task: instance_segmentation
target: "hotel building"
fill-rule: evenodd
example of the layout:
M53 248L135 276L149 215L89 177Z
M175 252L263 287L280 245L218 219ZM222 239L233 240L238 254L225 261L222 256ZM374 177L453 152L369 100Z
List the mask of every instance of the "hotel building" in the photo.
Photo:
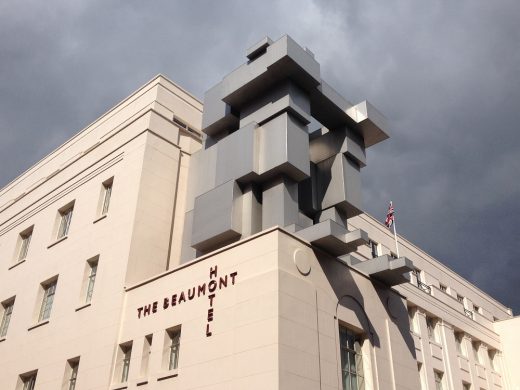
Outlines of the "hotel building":
M206 92L204 104L164 76L159 75L0 190L0 390L161 389L372 389L473 390L520 389L520 321L510 310L401 236L397 255L391 230L362 211L360 171L366 164L366 148L387 139L383 117L367 102L352 105L321 79L319 64L312 53L286 36L276 41L266 38L247 51L247 62Z

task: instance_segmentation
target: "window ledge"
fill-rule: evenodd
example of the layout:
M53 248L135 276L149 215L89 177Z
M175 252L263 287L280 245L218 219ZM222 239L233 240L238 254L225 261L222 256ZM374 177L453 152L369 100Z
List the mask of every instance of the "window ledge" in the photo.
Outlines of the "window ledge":
M84 304L80 306L75 309L76 312L81 310L83 309L91 306L91 302Z
M144 385L148 383L148 379L146 378L141 378L137 380L136 385L136 386L140 386Z
M48 318L47 320L42 321L29 327L28 330L29 331L31 330L47 324L49 323L49 322Z
M106 213L102 215L93 221L93 225L94 224L108 217L108 214Z
M10 270L25 262L26 260L26 258L25 258L21 260L20 260L14 264L9 267L8 270Z
M47 250L48 249L67 239L68 238L67 234L66 236L64 236L58 239L49 245L47 246Z
M433 345L437 346L442 349L442 344L437 341L430 339L429 338L429 343Z
M158 375L157 380L158 381L166 380L167 379L178 376L178 369L174 369L166 372L164 372Z
M5 336L0 338L0 342L2 342L6 340L6 337Z
M128 388L128 382L123 382L121 383L117 383L110 386L110 390L120 390Z
M466 356L459 354L458 353L458 357L464 360L469 361L469 358Z

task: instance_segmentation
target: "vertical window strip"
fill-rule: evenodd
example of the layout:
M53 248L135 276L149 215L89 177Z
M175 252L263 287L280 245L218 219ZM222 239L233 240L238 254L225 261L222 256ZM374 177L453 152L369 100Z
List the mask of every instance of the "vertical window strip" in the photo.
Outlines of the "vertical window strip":
M123 356L122 365L121 378L121 382L126 382L128 381L128 377L130 364L131 357L132 347L131 345L123 347L122 348Z
M14 305L14 301L4 306L4 311L1 324L0 327L0 337L4 337L6 336L10 321Z
M73 211L72 207L62 212L60 212L61 217L60 224L57 237L58 239L67 236L69 229L71 221Z
M340 327L340 340L341 356L342 374L343 390L364 390L364 384L363 363L361 351L361 343L359 336L344 327Z
M100 214L104 215L107 214L109 207L111 197L112 187L112 182L110 182L106 184L103 184L104 190L103 204L102 209L102 213Z
M35 374L22 378L23 384L23 390L34 390L35 386L36 376L36 374Z
M70 362L71 370L71 372L69 380L69 386L68 390L75 390L77 379L77 375L79 366L79 362L75 361L77 362Z
M169 357L168 370L172 370L177 369L178 365L180 345L180 339L181 333L179 329L175 331L169 332L170 340L170 346Z
M89 263L90 268L90 272L88 277L88 281L86 293L86 303L90 303L92 299L92 298L97 271L98 263L96 262L91 264Z
M32 235L32 231L28 232L28 233L21 235L21 243L20 250L18 256L18 261L20 261L26 258L28 253L29 246L31 239Z
M44 287L44 296L42 302L39 318L39 321L47 320L50 316L51 311L55 294L56 286L57 281L50 284Z

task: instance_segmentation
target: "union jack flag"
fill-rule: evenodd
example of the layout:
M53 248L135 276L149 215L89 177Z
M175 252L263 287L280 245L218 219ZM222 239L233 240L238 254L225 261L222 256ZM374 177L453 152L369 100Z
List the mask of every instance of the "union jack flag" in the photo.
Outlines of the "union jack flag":
M385 225L388 227L390 227L393 225L394 221L394 208L392 202L390 202L385 221Z

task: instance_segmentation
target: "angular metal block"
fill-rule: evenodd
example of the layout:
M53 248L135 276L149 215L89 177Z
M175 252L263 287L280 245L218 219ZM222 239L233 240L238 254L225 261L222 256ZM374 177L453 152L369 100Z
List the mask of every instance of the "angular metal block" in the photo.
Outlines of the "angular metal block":
M312 138L309 144L310 148L310 158L313 163L318 163L327 159L337 154L341 153L345 154L356 161L360 167L366 166L366 154L362 139L356 134L347 128L344 128L326 132L323 134Z
M229 181L197 197L195 200L191 241L191 246L196 249L205 252L237 240L241 237L242 207L241 197L242 193L237 183L233 181Z
M374 106L367 101L364 101L350 108L345 112L358 124L357 128L359 129L364 141L365 147L369 147L382 141L388 138L388 136L384 130L387 127L385 118Z
M259 135L259 151L258 172L262 177L263 180L268 180L273 177L279 175L284 174L296 181L300 181L310 176L310 165L308 152L308 135L304 126L295 119L289 113L283 113L266 123L258 129Z
M339 154L317 164L317 189L318 203L321 209L326 209L333 206L339 209L349 218L353 216L361 214L361 188L360 169L358 165L343 155Z
M388 255L384 255L376 258L352 264L353 267L363 273L387 285L392 286L404 283L409 281L408 273L414 269L413 263L409 258L402 257L395 259Z
M217 186L230 180L242 181L249 181L253 178L258 176L257 171L257 167L258 153L254 151L257 149L255 141L255 132L258 126L254 123L250 123L248 126L239 129L221 140L210 148L217 148L216 169L216 175L215 184ZM212 167L210 164L206 167Z
M303 239L333 255L336 256L344 255L357 249L357 242L359 233L355 233L352 237L347 235L350 234L344 227L329 219L304 229L297 231L297 235ZM349 237L349 242L345 241L347 236Z
M275 226L284 227L293 224L297 224L299 219L298 200L298 184L286 177L280 177L271 183L263 190L262 209L262 228L265 229Z
M209 136L213 136L224 130L236 129L239 125L238 117L232 112L231 106L226 103L222 100L223 88L221 82L210 89L205 94L202 121L202 131Z
M268 49L266 48L273 43L272 39L267 36L260 41L248 49L247 49L246 53L246 57L251 61L258 57L260 53L264 52Z

